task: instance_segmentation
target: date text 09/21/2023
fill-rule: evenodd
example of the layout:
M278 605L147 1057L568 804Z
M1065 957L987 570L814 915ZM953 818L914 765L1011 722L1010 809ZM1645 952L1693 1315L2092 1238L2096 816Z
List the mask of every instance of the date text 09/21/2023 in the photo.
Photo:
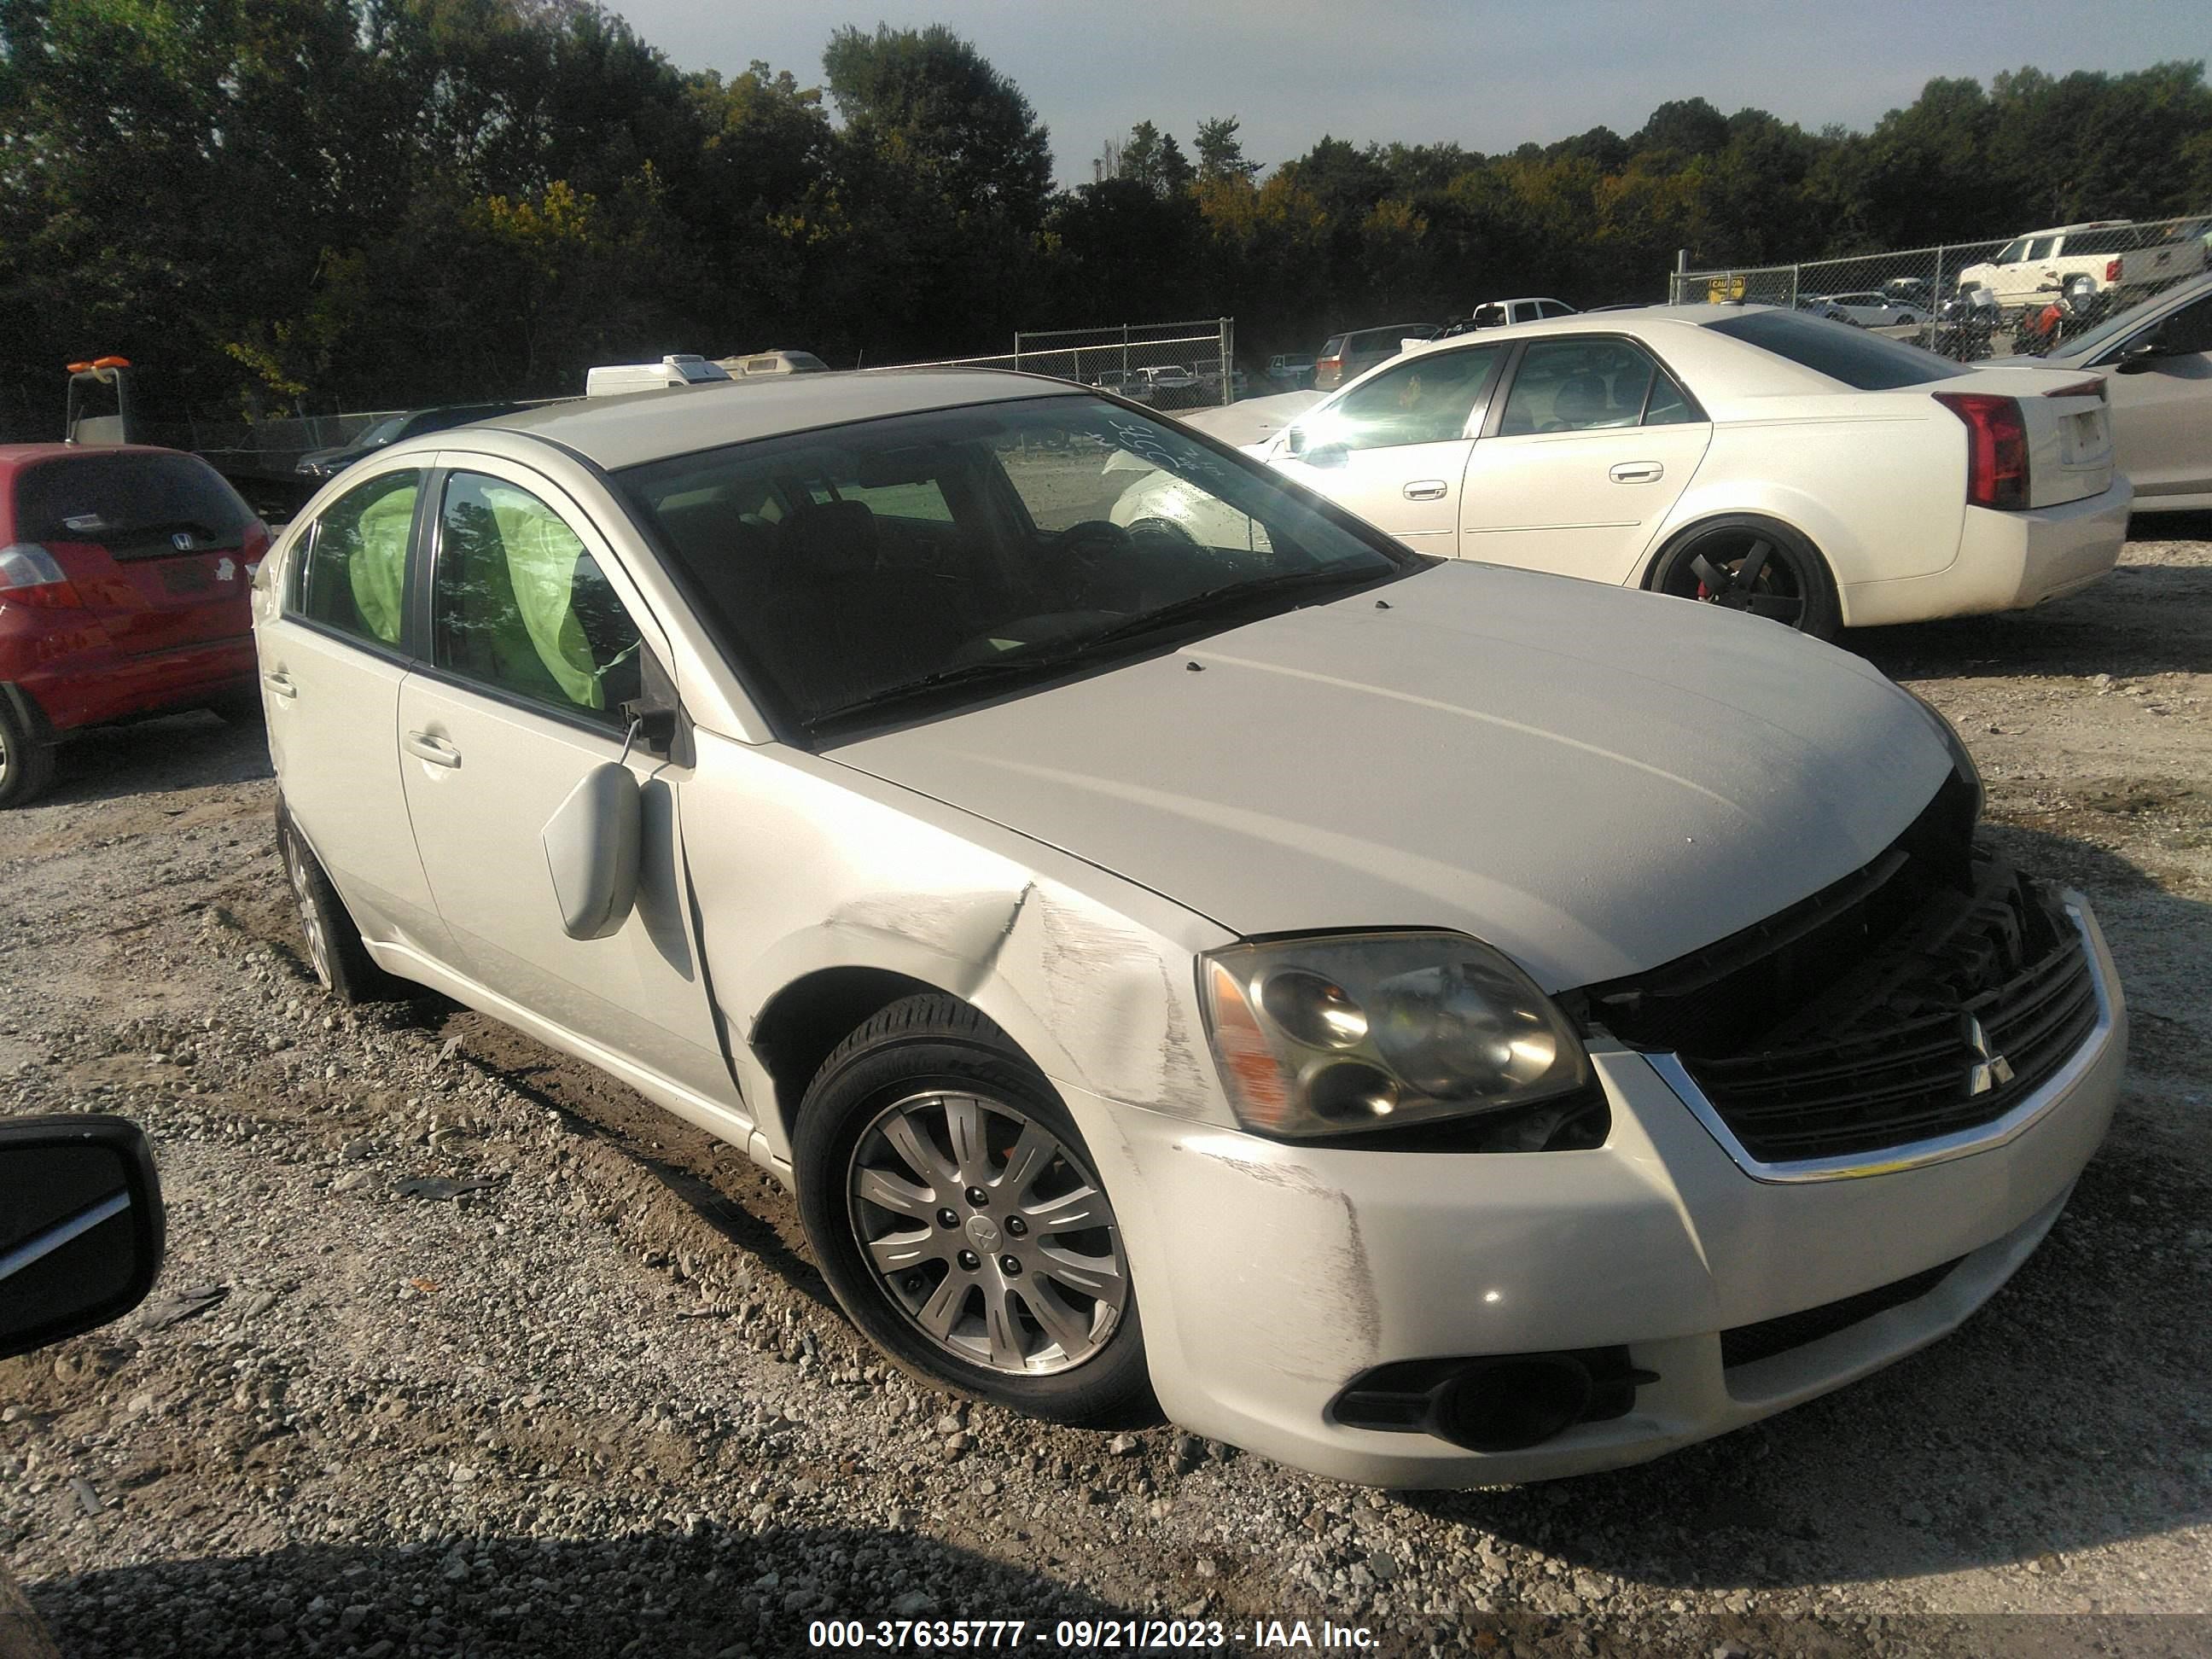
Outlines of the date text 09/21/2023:
M1297 1620L1254 1620L1248 1626L1214 1620L1060 1620L1048 1626L1038 1621L998 1619L897 1619L894 1620L816 1620L808 1626L808 1645L816 1650L1018 1650L1049 1644L1048 1650L1065 1653L1122 1652L1130 1650L1369 1650L1377 1646L1377 1637L1366 1627Z

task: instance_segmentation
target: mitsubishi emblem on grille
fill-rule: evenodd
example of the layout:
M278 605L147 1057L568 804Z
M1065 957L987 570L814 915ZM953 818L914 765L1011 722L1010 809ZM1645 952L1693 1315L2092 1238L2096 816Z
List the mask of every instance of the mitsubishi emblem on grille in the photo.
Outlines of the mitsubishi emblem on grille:
M2003 1054L1993 1052L1984 1029L1977 1016L1962 1013L1963 1039L1975 1058L1968 1071L1968 1091L1970 1097L1980 1096L2013 1079L2014 1070Z

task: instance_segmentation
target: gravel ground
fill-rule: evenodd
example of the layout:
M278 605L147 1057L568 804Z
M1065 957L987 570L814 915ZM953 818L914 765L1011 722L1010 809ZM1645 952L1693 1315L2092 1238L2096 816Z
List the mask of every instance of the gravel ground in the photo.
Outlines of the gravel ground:
M829 1301L784 1194L746 1161L594 1073L453 1005L429 1000L356 1017L326 1004L299 959L270 830L273 789L259 733L196 714L85 738L65 755L56 794L0 822L0 1109L121 1111L154 1136L172 1209L169 1261L152 1303L109 1329L0 1366L0 1551L67 1655L769 1655L805 1651L815 1617L1023 1618L1050 1653L1054 1621L1154 1614L1221 1620L1231 1650L1255 1649L1255 1620L1364 1628L1380 1653L2201 1653L2212 1647L2212 1243L2204 1200L2212 1143L2212 541L2137 541L2098 590L2033 615L1881 631L1849 641L1951 714L1982 761L1996 833L2016 856L2089 892L2113 940L2135 1016L2135 1059L2114 1132L2048 1243L1957 1336L1842 1394L1640 1469L1535 1487L1444 1496L1374 1492L1325 1483L1154 1424L1115 1436L1049 1428L923 1389L877 1362Z

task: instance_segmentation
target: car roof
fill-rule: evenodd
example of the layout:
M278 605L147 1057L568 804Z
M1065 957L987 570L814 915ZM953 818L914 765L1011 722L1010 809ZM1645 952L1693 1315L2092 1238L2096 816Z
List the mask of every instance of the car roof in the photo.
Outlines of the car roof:
M0 471L14 471L40 462L59 458L123 454L179 456L200 459L186 452L155 445L68 444L57 441L0 444Z
M1082 396L1088 389L1046 377L1012 371L947 368L827 371L799 375L709 383L543 405L477 423L483 428L518 431L565 447L608 471L750 441L897 415L1053 395ZM425 434L386 453L394 454L439 448L445 434Z

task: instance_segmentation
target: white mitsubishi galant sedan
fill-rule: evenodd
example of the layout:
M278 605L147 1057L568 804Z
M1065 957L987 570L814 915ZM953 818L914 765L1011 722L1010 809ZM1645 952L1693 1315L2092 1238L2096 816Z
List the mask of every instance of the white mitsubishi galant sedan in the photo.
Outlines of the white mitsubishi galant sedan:
M2126 532L2131 486L2115 469L2104 380L2078 370L1962 365L1847 325L1773 307L1706 305L1595 313L1416 345L1308 410L1285 398L1264 400L1283 429L1262 437L1244 406L1190 414L1189 423L1228 438L1422 551L1643 587L1753 612L1826 638L1840 628L2024 608L2079 590L2112 569ZM1165 478L1109 516L1182 518L1200 508Z
M1028 1413L1081 1423L1155 1397L1179 1424L1334 1477L1414 1487L1523 1480L1634 1462L1820 1395L1939 1337L1987 1299L2044 1237L2108 1124L2126 1043L2119 986L2090 908L1976 844L1979 780L1943 720L1853 657L1743 615L1414 553L1248 457L1094 391L1017 374L834 374L596 400L394 445L323 489L260 569L255 617L285 857L315 971L341 999L431 986L603 1067L791 1182L823 1270L855 1325L907 1368ZM1187 484L1224 534L1105 520L1136 466Z

